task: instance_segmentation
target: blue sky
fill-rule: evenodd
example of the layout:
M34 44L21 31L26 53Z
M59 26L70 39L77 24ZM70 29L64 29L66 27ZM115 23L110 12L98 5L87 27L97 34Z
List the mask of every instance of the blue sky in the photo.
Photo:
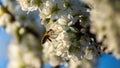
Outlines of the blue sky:
M7 57L8 49L7 49L9 42L10 44L10 39L13 38L9 35L0 27L0 68L6 68L8 61L8 55Z
M99 63L99 64L98 68L120 68L120 60L118 60L114 57L111 55L104 55L100 58Z

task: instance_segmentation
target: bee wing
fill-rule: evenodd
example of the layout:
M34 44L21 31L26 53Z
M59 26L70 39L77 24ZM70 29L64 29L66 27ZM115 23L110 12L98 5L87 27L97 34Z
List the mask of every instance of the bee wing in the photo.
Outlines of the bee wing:
M50 38L55 39L56 39L58 35L56 34L52 34L50 37Z

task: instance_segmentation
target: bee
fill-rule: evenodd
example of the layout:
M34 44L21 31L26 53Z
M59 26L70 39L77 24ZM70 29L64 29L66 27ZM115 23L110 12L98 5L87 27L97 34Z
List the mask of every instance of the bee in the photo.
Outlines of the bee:
M42 44L44 44L48 39L51 43L52 41L50 38L50 36L55 32L51 29L49 29L45 34L42 40Z

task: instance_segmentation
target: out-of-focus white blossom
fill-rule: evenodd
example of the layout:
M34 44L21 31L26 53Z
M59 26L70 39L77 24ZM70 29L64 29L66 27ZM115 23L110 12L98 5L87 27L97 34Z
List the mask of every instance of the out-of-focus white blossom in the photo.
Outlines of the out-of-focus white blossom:
M38 58L38 57L35 56L34 53L32 53L26 52L23 56L24 61L27 66L28 64L30 68L31 67L33 66L31 65L36 65L32 67L38 68L40 67L40 62Z
M43 28L39 22L40 22L40 19L36 17L39 17L37 13L39 12L36 11L35 13L37 14L32 13L26 14L25 12L21 11L19 6L15 0L8 0L7 2L7 8L5 8L6 6L1 6L7 10L6 11L6 12L0 15L0 21L1 19L0 25L3 26L7 33L13 36L12 42L10 43L9 50L9 61L10 59L8 66L8 68L38 68L42 67L41 55L42 53L41 54L42 47L40 42L41 42L40 40L44 33L44 29ZM13 21L11 21L11 17L13 17L16 19ZM32 4L36 1L34 0L31 2ZM14 7L14 11L13 9Z
M32 11L37 10L40 5L41 5L42 1L43 0L18 0L19 4L20 3L22 10L27 11Z
M13 68L26 67L32 67L39 68L40 66L40 62L37 56L33 53L28 51L28 52L23 50L22 47L21 48L22 44L20 45L18 45L17 41L15 42L16 41L12 42L9 48L9 54L10 62L8 66L8 68ZM22 51L20 50L22 49ZM14 38L14 40L15 40L15 39ZM25 45L24 44L24 46L25 46Z
M5 15L4 13L1 17L0 15L0 22L1 20L0 24L1 26L5 26L6 24L10 24L11 22L10 21L10 17L11 19L10 15L5 13Z
M116 4L120 2L116 0L116 1L110 1L108 0L104 1L100 0L102 1L90 0L85 0L85 2L92 5L93 7L92 11L89 13L91 13L91 17L90 17L92 22L91 27L92 25L91 29L91 33L92 31L95 35L96 33L97 39L98 42L102 42L103 44L102 46L107 48L107 50L105 50L107 54L108 53L111 52L116 58L120 58L120 50L119 45L120 47L120 42L118 41L120 37L120 29L119 31L120 27L120 21L117 19L119 18L118 15L120 15L118 11L117 13L117 10L114 9L118 6L115 6L114 5L115 2L115 5L119 5L118 4ZM110 3L112 2L112 4ZM118 9L120 9L119 7Z
M19 34L22 34L20 35L24 34L25 30L24 28L21 28L19 32Z
M50 56L49 61L49 62L52 66L56 67L54 66L58 66L61 65L61 61L62 61L60 57L55 55L50 55L49 58Z

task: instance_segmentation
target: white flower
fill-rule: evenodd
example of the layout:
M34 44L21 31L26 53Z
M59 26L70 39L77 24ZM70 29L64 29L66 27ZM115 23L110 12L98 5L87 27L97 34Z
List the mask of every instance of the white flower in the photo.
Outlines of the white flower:
M39 0L19 0L17 1L19 2L22 9L22 10L27 11L33 11L38 9L38 6L37 1L39 2L38 3L42 0L38 1Z
M94 58L94 52L93 51L95 50L91 49L93 48L87 47L86 46L85 53L84 57L89 60L93 60Z
M45 8L44 6L40 13L40 16L43 20L45 18L49 18L51 14L51 8L46 6Z
M58 19L58 23L61 25L67 25L69 21L70 20L66 17L64 16L60 16L62 17Z
M75 68L79 67L79 65L81 64L81 60L80 62L79 60L76 56L72 55L71 54L70 61L70 68Z

